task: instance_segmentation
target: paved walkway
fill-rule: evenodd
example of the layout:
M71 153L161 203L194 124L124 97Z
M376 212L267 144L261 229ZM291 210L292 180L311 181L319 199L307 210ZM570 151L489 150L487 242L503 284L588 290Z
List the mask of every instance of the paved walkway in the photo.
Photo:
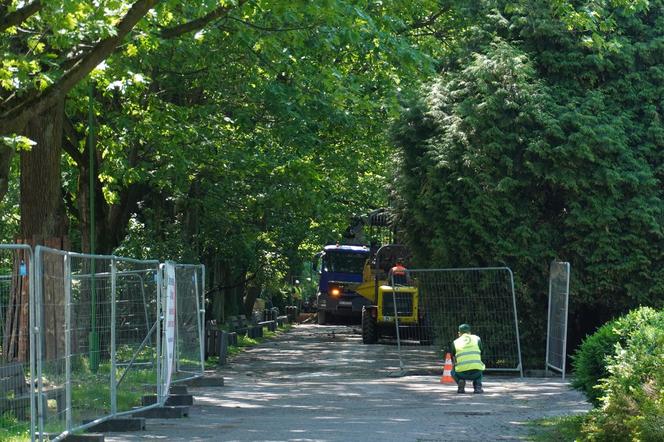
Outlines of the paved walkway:
M360 338L350 326L298 326L291 332L242 354L221 370L225 380L225 387L189 389L196 397L189 418L174 420L149 419L145 432L127 434L107 433L106 441L156 440L183 441L423 441L524 440L530 431L526 423L531 419L583 412L590 408L581 394L569 389L567 384L555 379L485 377L485 395L456 395L456 386L439 384L439 376L390 376L395 370L395 348L391 345L362 346Z

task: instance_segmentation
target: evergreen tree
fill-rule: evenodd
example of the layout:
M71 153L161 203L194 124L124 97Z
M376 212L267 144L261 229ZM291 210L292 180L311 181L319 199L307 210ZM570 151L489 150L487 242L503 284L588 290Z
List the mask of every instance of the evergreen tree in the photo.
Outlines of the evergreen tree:
M594 6L611 19L607 26L592 27L570 21L574 14L562 15L557 2L517 2L491 2L482 13L485 19L470 31L453 56L441 61L445 69L416 102L411 103L394 129L394 138L402 150L400 171L396 179L402 223L423 265L448 267L506 265L515 271L523 336L531 350L544 349L548 264L553 258L572 262L571 322L573 343L604 320L639 304L664 305L664 234L663 169L664 147L662 62L664 57L664 1L651 1L648 9L627 8L608 1L583 2L579 9Z

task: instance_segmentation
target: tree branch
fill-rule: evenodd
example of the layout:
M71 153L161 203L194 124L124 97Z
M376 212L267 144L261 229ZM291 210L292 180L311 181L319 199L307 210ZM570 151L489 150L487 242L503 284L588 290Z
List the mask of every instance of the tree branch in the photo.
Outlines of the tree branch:
M36 13L42 9L43 5L40 0L34 0L33 2L21 8L0 17L0 32L3 32L10 27L18 25L22 23L28 18Z
M90 51L79 60L58 80L35 97L29 100L24 101L15 107L4 112L0 116L0 133L16 133L21 132L30 118L35 115L42 113L63 97L79 82L112 53L122 40L159 0L137 0L117 26L115 35L100 41L92 47Z
M76 220L80 220L80 212L78 208L74 202L74 198L72 192L69 192L63 189L63 195L64 203L66 207Z
M213 293L217 291L226 290L236 288L245 285L253 280L257 278L257 272L251 276L242 280L240 280L236 283L229 285L225 285L219 284L209 289L205 294L206 296Z
M129 219L133 213L137 210L137 206L140 199L147 191L147 186L142 183L134 183L120 191L120 199L117 204L111 205L107 208L106 221L107 228L105 231L106 237L104 241L107 245L105 251L109 253L119 245L127 233Z
M65 141L62 145L63 149L74 161L80 168L81 164L85 161L83 154L78 150L79 138L77 133L74 127L69 118L65 117L63 127L63 131L65 135Z
M207 25L212 22L227 15L233 8L239 8L249 0L238 0L237 6L227 5L229 6L222 6L197 19L169 28L163 29L160 34L162 38L167 39L176 38L187 33L188 33L202 29Z
M307 26L297 27L283 28L269 27L265 27L254 24L229 15L229 19L236 21L245 25L252 28L263 31L272 32L287 32L299 30L304 30L316 28L319 24L312 24Z
M449 11L448 9L441 9L431 15L425 19L416 21L406 28L399 31L398 34L402 34L418 29L424 28L433 25L440 16Z

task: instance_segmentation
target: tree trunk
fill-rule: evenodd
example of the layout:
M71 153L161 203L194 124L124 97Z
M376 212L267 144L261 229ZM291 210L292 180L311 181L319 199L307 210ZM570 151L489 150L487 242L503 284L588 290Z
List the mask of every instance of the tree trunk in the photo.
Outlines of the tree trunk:
M118 189L119 199L117 204L109 205L104 197L103 184L99 179L98 171L102 160L100 151L95 150L93 158L92 171L95 200L95 220L94 250L95 254L110 255L121 242L126 234L128 223L132 215L137 209L137 203L146 190L147 186L140 184L132 184L127 187ZM67 139L63 147L76 164L79 174L77 189L77 206L74 214L79 222L81 237L81 248L84 253L91 253L90 230L91 226L90 207L90 145L87 141L82 152L77 149L81 143L81 139L73 126L65 121L65 134ZM130 166L135 166L138 162L138 148L133 148L128 155L128 162Z
M245 278L246 272L241 272L240 275L241 281L235 288L233 296L233 309L232 311L234 315L244 314L244 299L246 292L246 288L247 284Z
M190 186L187 198L184 201L182 212L183 223L182 234L183 243L189 245L186 250L186 255L182 258L194 261L199 259L199 249L197 240L199 232L199 205L201 190L199 180L194 180Z
M61 187L61 170L60 166L61 156L63 116L64 100L60 100L50 109L34 118L28 123L26 136L37 143L30 151L21 152L21 177L20 181L21 189L20 201L21 217L21 234L27 241L33 241L37 244L42 244L44 240L54 238L64 238L67 231L67 225Z
M13 154L13 149L4 145L0 144L0 202L2 201L8 190L11 161Z
M217 324L221 324L224 322L225 312L225 298L224 293L221 289L217 289L210 295L212 296L211 303L211 319L217 320ZM213 259L212 274L209 276L212 282L211 287L219 287L223 284L222 269L222 263L216 255Z
M140 184L132 184L128 187L121 190L118 204L109 206L104 199L101 182L99 182L96 195L97 207L101 206L101 211L97 208L96 229L97 235L98 253L111 254L116 247L120 244L126 235L129 221L131 217L138 209L138 203L143 195L147 192L147 186Z
M261 292L261 288L256 281L249 285L246 291L246 295L244 299L244 306L243 311L247 318L251 317L254 307L255 302L258 298Z
M64 248L68 245L66 235L68 227L61 188L61 173L60 169L64 100L60 100L52 108L32 119L27 125L26 135L36 143L31 150L21 153L21 193L20 197L21 219L21 233L25 242L34 246L42 244L55 248ZM62 257L45 255L43 263L43 301L42 316L43 323L45 358L50 359L61 357L64 352L64 301L63 297L64 281ZM15 292L13 298L18 299L19 294Z

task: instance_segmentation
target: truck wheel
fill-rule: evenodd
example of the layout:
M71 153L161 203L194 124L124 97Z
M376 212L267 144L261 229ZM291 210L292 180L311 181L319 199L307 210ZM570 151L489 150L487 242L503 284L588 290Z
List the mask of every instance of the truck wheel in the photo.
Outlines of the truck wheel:
M371 311L369 309L363 308L362 313L362 340L364 344L376 344L378 340L377 325L376 319L371 315Z
M318 310L317 316L318 324L321 325L325 325L326 323L326 314L325 310Z

